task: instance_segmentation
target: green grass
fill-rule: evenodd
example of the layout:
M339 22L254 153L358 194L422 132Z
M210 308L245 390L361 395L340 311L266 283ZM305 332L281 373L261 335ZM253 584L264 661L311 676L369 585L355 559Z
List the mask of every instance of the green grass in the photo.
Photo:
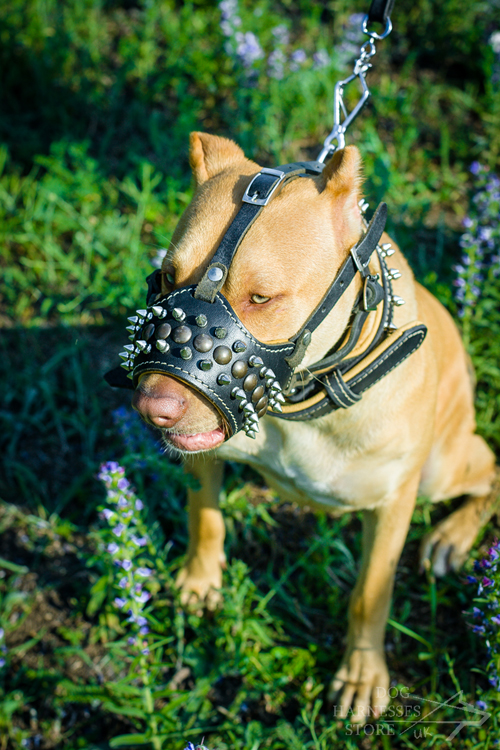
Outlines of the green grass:
M312 52L339 48L350 13L367 9L363 2L241 3L243 26L257 33L267 55L272 47L272 27L283 22L291 30L291 49L305 48L309 60L279 83L258 66L251 82L226 54L215 3L25 0L7 0L0 9L0 70L5 104L0 114L0 267L4 283L0 303L0 456L0 625L5 628L10 669L0 677L0 750L82 748L107 750L116 736L144 732L144 722L134 709L138 687L119 695L131 667L123 647L124 626L106 600L96 607L95 586L101 574L94 557L103 490L95 477L102 460L120 460L148 508L148 529L165 561L158 573L161 588L152 611L165 642L155 683L154 709L167 728L163 746L176 749L203 737L210 750L448 747L445 724L431 725L432 739L406 734L354 735L325 708L325 689L343 651L348 597L356 577L360 545L360 519L334 519L282 504L246 468L228 467L222 500L228 531L224 602L215 614L181 609L172 581L186 546L185 486L180 467L159 455L153 439L137 424L125 433L127 396L106 387L101 375L114 364L123 339L123 318L144 297L145 277L159 248L165 247L192 192L187 166L187 136L192 128L234 137L250 155L268 165L316 156L330 126L333 84L347 69L338 53L322 71L312 70ZM469 165L475 158L495 169L500 151L498 64L487 38L499 27L493 5L462 0L400 0L393 15L395 30L379 47L370 79L374 101L354 125L347 141L358 145L365 161L366 194L372 205L383 198L389 203L390 228L420 279L454 312L451 266L460 254L458 242L470 195ZM416 571L420 537L450 509L420 501L398 571L387 641L390 674L397 683L430 700L445 701L461 688L471 704L483 695L493 715L482 728L465 727L453 741L455 747L488 750L498 737L498 699L486 681L487 654L460 614L471 607L473 594L459 574L437 581ZM490 285L488 295L477 307L470 327L470 349L478 376L478 427L495 450L500 451L499 288ZM495 520L487 527L474 555L498 533ZM436 718L451 718L443 709Z

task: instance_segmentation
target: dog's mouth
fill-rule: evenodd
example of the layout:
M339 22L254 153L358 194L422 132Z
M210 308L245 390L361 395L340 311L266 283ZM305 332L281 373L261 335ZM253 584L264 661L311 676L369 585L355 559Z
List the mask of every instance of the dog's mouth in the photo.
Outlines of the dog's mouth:
M192 434L181 434L164 430L163 435L164 440L170 445L180 451L189 453L207 451L215 448L222 444L226 438L226 432L223 426L220 426L215 429L207 432Z

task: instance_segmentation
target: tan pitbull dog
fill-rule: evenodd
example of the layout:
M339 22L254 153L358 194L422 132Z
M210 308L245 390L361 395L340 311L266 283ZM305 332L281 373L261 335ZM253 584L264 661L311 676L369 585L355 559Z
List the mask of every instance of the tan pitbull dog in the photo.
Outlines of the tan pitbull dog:
M492 512L495 458L481 437L476 435L470 367L454 322L441 304L415 280L405 258L396 250L395 265L404 272L393 288L407 303L394 311L397 327L419 320L429 328L427 338L419 349L366 392L357 404L310 421L294 422L264 416L256 440L240 432L228 440L221 415L203 397L174 378L158 373L143 375L134 396L134 406L147 422L161 429L166 443L185 455L187 467L201 482L201 490L189 492L189 551L179 581L187 597L190 591L203 598L221 586L223 558L224 526L218 504L223 459L244 462L255 468L284 499L337 513L363 510L363 551L360 575L350 600L347 650L330 689L330 698L336 693L344 715L351 706L358 721L383 709L376 688L388 688L389 678L384 655L384 635L396 569L418 492L436 501L468 494L464 504L436 527L422 547L422 560L431 559L437 575L462 564L480 528ZM263 343L285 342L301 328L325 293L363 228L358 203L361 197L360 157L356 147L346 147L332 157L321 176L293 181L285 185L250 228L238 250L222 291L243 324ZM259 169L232 141L196 132L191 137L191 164L198 188L179 224L162 268L162 291L166 294L179 287L198 282L240 206L244 190ZM361 285L359 274L314 334L300 370L320 360L344 334ZM355 351L362 350L376 323L369 315Z

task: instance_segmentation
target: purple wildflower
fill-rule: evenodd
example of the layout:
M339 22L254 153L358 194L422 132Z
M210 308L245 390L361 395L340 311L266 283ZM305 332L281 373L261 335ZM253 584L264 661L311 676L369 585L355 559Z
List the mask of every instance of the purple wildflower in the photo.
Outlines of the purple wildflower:
M125 571L129 571L132 567L132 562L129 560L124 560L121 562L121 566Z
M485 588L490 586L494 585L494 581L487 577L483 577L482 582L482 584Z
M148 634L150 631L149 627L147 626L142 626L139 630L139 634L143 636Z
M110 509L106 508L102 510L101 514L104 519L108 521L115 515L115 512Z
M118 544L114 542L111 542L107 547L107 552L112 555L114 555L118 552L120 548Z
M476 705L479 709L484 710L486 710L488 707L487 703L481 700L477 700L479 701L476 701Z
M126 577L122 577L118 583L118 586L123 589L123 588L127 588L129 585L129 581L127 577L125 576Z
M124 524L120 523L112 529L113 533L118 537L122 535L126 528Z
M143 510L144 506L143 502L139 499L137 499L135 503L135 510L139 511Z
M500 625L500 615L495 615L495 616L491 618L491 622L492 622L496 625Z
M114 600L114 605L121 609L126 605L127 601L127 600L121 597L116 597Z
M142 577L148 577L151 575L152 571L151 569L144 567L140 567L136 569L136 574Z
M470 167L470 171L473 175L477 175L478 173L482 171L482 166L478 161L474 161L471 165Z
M147 538L145 537L138 537L132 534L130 538L133 543L137 546L139 547L143 547L147 545Z
M292 53L291 58L290 69L293 71L298 71L302 65L306 62L307 58L305 51L302 49L297 49Z
M144 655L149 655L150 653L149 647L148 649L147 647L143 649L142 648L141 653Z

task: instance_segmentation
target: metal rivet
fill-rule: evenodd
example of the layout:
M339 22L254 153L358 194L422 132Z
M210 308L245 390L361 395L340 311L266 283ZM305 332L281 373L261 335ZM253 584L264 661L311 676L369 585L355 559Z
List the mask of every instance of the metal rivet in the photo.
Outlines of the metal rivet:
M389 270L389 278L392 280L396 280L400 278L401 278L402 274L401 273L398 269L392 268L390 269Z
M285 403L285 399L284 395L280 392L276 394L275 399L276 402L283 404Z
M200 314L196 316L196 323L199 327L203 328L207 326L208 325L208 321L207 317L203 314Z
M207 276L210 281L217 282L221 280L222 280L224 273L222 269L218 267L214 266L208 270Z
M240 401L246 401L246 395L244 391L240 388L236 387L231 391L231 396L237 400Z
M238 379L242 378L246 375L248 371L248 367L246 362L239 360L232 365L231 371L233 376Z
M258 377L254 372L246 377L243 383L243 387L246 392L251 391L257 386L258 382Z
M252 396L252 402L256 404L264 395L265 391L264 386L260 385L253 391Z
M280 403L275 402L272 406L273 411L280 413L283 411Z
M249 362L250 366L254 367L261 366L264 364L263 360L259 357L255 355L253 355L249 358Z
M185 320L186 316L185 312L180 308L174 307L172 311L172 315L176 321L182 322Z
M255 408L259 416L261 416L260 413L262 410L266 410L268 405L268 401L267 397L263 397L255 404Z
M261 409L257 412L259 418L261 418L266 414L267 410L267 406Z
M136 343L137 346L142 352L147 353L152 350L151 349L151 345L149 345L146 341L142 340L138 340Z
M127 379L128 378L132 380L133 380L133 372L129 372L127 375Z
M156 330L156 338L159 339L166 339L170 334L172 329L171 328L170 324L166 323L163 323L157 327Z
M262 367L259 372L260 376L261 377L265 377L268 371L268 368L266 367Z
M192 330L187 326L183 325L175 328L172 333L171 337L175 343L184 344L190 340L192 336Z
M136 324L138 321L139 320L137 316L132 316L127 318L128 321L134 324Z
M154 324L150 323L143 328L142 333L142 338L146 341L150 339L153 334L155 330L155 328Z
M121 352L120 354L119 352L119 357L124 360L128 361L130 360L130 356L129 352Z
M210 360L200 360L199 365L200 369L204 371L208 371L212 368L213 364Z
M167 353L170 349L170 345L166 341L162 339L158 339L156 342L156 347L159 351L163 353Z
M183 347L180 351L180 356L185 360L189 360L192 358L192 354L191 350L187 347Z
M156 305L152 307L152 311L155 316L161 318L165 317L167 313L167 312L163 307L159 305Z
M396 306L400 306L404 304L405 304L405 300L398 296L392 296L391 301L392 299L392 303Z
M223 365L229 363L232 357L231 350L226 346L219 346L214 350L214 354L213 356L215 361L219 364Z
M193 344L194 348L199 352L205 353L211 350L213 345L213 339L207 334L198 334L194 339Z
M217 378L217 383L222 386L223 385L227 385L231 382L231 378L226 374L225 373L221 373Z
M127 370L129 370L131 369L133 365L128 361L124 362L123 362L119 365L123 368Z
M274 371L272 369L268 369L265 376L266 377L266 381L269 381L268 384L276 378Z
M126 330L132 333L134 333L136 330L136 325L126 326Z
M243 411L245 415L253 414L255 411L253 405L249 403L247 403L243 405Z
M128 344L124 345L124 348L131 352L134 352L135 350L135 346L132 344Z
M236 353L240 353L246 351L247 346L246 345L243 341L239 340L236 340L233 345L233 349Z
M227 330L223 327L217 327L214 332L216 337L220 339L226 338L227 334Z
M144 318L147 316L148 312L146 309L140 309L136 311L138 316L142 317L140 318Z

